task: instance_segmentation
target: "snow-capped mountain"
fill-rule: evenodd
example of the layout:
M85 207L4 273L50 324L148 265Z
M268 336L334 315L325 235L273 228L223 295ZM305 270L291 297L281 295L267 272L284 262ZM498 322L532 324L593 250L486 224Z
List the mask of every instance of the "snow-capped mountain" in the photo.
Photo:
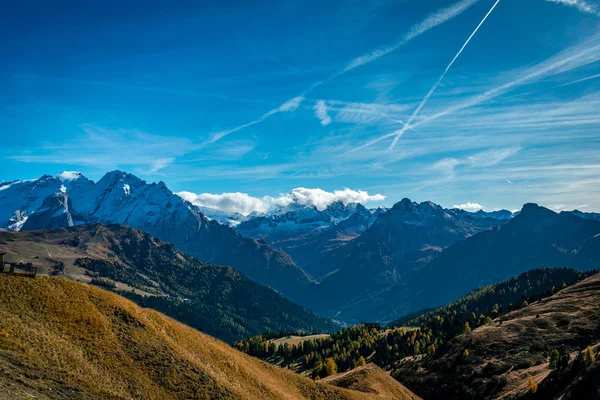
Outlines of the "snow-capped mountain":
M238 213L227 213L220 210L215 209L207 207L196 206L198 209L207 219L216 221L223 225L234 227L238 225L242 222L248 218Z
M0 192L0 228L17 231L21 229L33 212L42 208L44 201L49 197L57 193L62 193L85 184L89 181L79 173L66 171L56 176L44 175L38 179L22 180L0 183Z
M346 205L341 202L335 202L322 211L313 206L287 208L275 211L267 214L250 215L234 228L244 236L265 240L275 247L289 254L298 265L307 267L306 271L314 277L319 277L320 271L316 266L323 252L342 246L348 241L357 237L372 225L379 215L386 211L382 208L368 210L360 203L351 203Z
M356 203L352 203L345 205L341 202L336 202L329 205L325 210L319 210L314 206L296 207L277 210L266 214L250 214L237 226L237 230L250 237L265 235L269 235L275 231L282 232L288 231L294 234L301 232L305 233L318 229L330 228L343 222L357 214L369 221L369 226L384 209L367 210L362 204Z
M174 243L180 251L217 264L232 266L257 282L273 287L294 298L303 286L310 284L310 277L294 263L288 255L273 248L265 242L244 238L232 229L204 216L200 209L171 192L163 182L149 184L135 176L121 171L112 171L95 183L76 172L66 172L56 176L45 175L36 180L7 182L0 185L0 228L11 230L28 229L46 229L70 226L86 223L97 223L126 225L146 232L164 241Z

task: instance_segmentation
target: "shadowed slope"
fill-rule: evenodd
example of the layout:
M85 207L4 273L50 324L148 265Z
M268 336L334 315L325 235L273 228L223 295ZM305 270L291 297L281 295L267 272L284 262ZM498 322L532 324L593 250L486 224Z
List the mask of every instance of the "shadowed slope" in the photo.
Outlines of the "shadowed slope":
M521 394L527 391L527 382L529 375L539 384L549 375L548 358L551 351L563 345L572 354L600 341L600 274L597 274L554 295L496 319L489 325L482 326L469 333L459 336L437 350L435 354L417 363L407 362L394 372L393 376L410 388L419 389L417 393L427 399L468 399L499 398Z

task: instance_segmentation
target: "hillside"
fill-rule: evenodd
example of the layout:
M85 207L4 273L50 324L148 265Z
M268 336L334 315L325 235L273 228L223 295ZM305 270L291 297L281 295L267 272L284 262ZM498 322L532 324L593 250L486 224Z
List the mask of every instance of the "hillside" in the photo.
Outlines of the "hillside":
M527 392L529 376L542 387L551 370L548 365L550 353L555 349L562 349L573 358L583 350L600 342L600 273L551 296L505 315L468 333L462 334L441 347L432 355L420 361L407 361L394 371L393 376L410 388L418 389L417 393L427 399L461 399L498 398L518 395Z
M392 322L387 325L391 327L416 326L433 330L441 341L463 332L465 321L474 327L478 325L481 315L494 318L516 309L521 308L524 302L530 302L550 296L565 287L569 286L598 273L597 270L583 272L566 268L543 268L525 272L513 278L475 290L451 303L434 309L421 311L404 317Z
M206 333L230 342L271 330L276 331L331 332L336 329L336 325L293 303L272 290L252 281L233 269L206 263L178 251L173 245L159 241L146 233L118 225L81 225L76 227L45 231L0 232L0 247L8 252L7 261L28 261L39 267L41 273L67 276L71 279L100 284L121 292L141 305L153 308Z
M245 355L225 344L152 310L143 309L118 295L93 287L61 278L51 277L25 278L0 274L0 361L0 397L6 399L126 399L133 398L156 399L374 399L382 398L375 394L354 391L314 382L293 373L274 367Z
M231 228L207 219L198 208L171 192L163 182L149 184L135 176L121 171L108 172L96 183L77 173L63 173L57 176L45 175L36 180L10 182L2 186L0 193L0 228L12 230L32 230L51 229L87 223L120 224L146 232L163 241L175 244L181 252L195 256L204 261L233 267L252 279L264 285L272 287L292 298L296 298L312 283L307 274L293 262L287 254L273 248L265 242L243 237Z
M373 364L369 364L344 373L336 374L325 378L321 381L332 385L365 393L373 393L378 395L383 399L388 399L392 400L399 399L418 399L418 397L402 386L397 385L397 382L385 371Z
M338 372L345 372L369 361L386 370L392 370L405 359L431 354L438 348L465 331L466 326L472 329L489 324L493 319L523 307L528 303L549 297L562 288L573 285L597 273L597 271L583 272L570 269L549 268L532 270L503 282L476 290L450 304L435 309L423 311L396 321L385 327L375 324L362 324L345 328L331 335L315 335L302 337L268 333L243 340L234 345L239 350L275 365L287 366L294 371L308 376L324 378L332 373L325 368L330 358L334 361Z

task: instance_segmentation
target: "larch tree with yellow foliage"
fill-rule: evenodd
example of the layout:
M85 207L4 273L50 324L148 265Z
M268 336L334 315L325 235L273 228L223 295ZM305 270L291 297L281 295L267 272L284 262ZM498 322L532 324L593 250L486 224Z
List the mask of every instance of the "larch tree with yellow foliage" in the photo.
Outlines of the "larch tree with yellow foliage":
M332 375L337 373L337 365L334 359L332 358L328 358L326 364L326 368L327 376Z

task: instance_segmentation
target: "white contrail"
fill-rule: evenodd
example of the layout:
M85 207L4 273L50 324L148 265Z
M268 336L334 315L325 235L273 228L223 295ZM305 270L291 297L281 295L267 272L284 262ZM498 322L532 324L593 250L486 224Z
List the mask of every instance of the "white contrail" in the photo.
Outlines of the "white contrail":
M389 148L389 150L393 149L396 145L399 139L410 126L414 118L418 115L425 105L429 99L441 83L450 69L458 58L462 53L471 40L481 27L496 7L501 0L497 0L495 3L482 20L463 45L459 51L452 60L447 67L444 72L438 80L430 90L406 123L404 127L396 133L395 137L392 143Z
M572 81L559 85L553 88L556 88L568 86L583 82L595 79L600 78L600 74L596 74L588 77Z
M595 79L600 78L600 74L594 75L579 79L560 84L547 88L540 89L522 93L516 94L509 97L521 97L548 91L555 89L569 86L584 82Z

